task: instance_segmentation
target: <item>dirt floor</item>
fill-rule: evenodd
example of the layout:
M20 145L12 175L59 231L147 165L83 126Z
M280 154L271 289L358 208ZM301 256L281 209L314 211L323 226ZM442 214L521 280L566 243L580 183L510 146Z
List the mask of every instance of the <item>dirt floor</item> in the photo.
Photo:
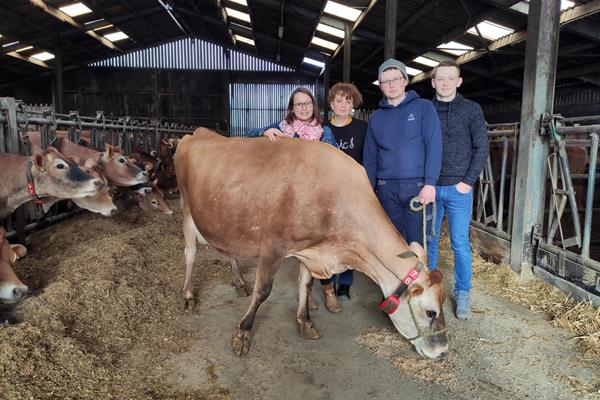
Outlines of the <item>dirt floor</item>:
M440 361L423 360L394 330L387 316L375 308L381 297L380 289L365 277L356 273L351 300L342 300L343 313L330 315L322 306L310 315L323 337L318 341L306 341L298 335L295 325L297 277L296 260L284 260L271 295L258 312L250 354L240 359L229 348L230 338L250 301L248 297L238 297L231 285L228 264L213 250L198 252L194 282L199 301L195 310L184 312L181 293L184 277L183 246L177 200L170 201L175 215L144 214L134 209L110 219L85 214L34 235L29 256L17 263L16 271L35 292L18 310L0 312L0 319L18 323L0 325L0 399L361 399L418 398L437 399L600 399L600 357L584 351L573 332L553 326L543 314L508 300L476 274L473 295L473 318L467 322L454 319L451 300L446 303L445 312L450 334L450 353ZM241 266L248 282L254 279L254 260L243 260ZM447 255L442 266L450 294L452 274Z

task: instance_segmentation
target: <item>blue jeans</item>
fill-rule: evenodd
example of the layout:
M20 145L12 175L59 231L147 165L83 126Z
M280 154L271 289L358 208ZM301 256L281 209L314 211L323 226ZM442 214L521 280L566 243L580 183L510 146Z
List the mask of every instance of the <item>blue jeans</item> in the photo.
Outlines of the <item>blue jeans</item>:
M411 180L378 180L377 191L377 196L386 213L396 228L409 244L414 241L423 246L423 211L412 211L410 208L410 201L419 194L423 186L421 179L413 179ZM427 206L428 220L427 225L427 234L430 235L431 221L431 206Z
M349 269L342 273L333 275L330 279L320 279L320 283L323 285L326 285L332 282L335 284L336 282L341 285L352 285L353 281L353 270Z
M451 242L451 246L454 254L454 270L455 290L469 291L472 287L471 281L472 273L472 260L469 235L469 228L472 211L473 191L465 194L461 193L457 190L455 185L436 186L436 235L430 242L428 250L428 266L430 270L436 269L437 265L439 233L444 215L447 217Z

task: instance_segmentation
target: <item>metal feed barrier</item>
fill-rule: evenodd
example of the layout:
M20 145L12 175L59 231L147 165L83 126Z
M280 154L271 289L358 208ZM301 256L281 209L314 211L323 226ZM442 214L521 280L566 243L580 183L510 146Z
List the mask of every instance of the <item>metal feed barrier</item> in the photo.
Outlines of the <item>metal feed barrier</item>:
M153 150L160 151L160 143L163 138L179 137L185 134L193 132L194 128L168 122L139 121L130 117L106 118L101 110L93 117L82 116L73 111L68 114L55 113L51 107L29 106L20 101L7 97L0 97L0 152L31 155L28 133L32 131L40 131L42 148L47 147L53 140L57 130L66 130L69 139L77 144L80 140L82 130L89 130L91 145L99 150L103 151L105 138L109 144L120 147L126 155L130 154L135 142L147 153ZM20 243L26 243L26 233L37 228L59 222L78 211L59 212L52 210L45 216L40 207L32 204L23 204L5 222L8 237L17 236Z

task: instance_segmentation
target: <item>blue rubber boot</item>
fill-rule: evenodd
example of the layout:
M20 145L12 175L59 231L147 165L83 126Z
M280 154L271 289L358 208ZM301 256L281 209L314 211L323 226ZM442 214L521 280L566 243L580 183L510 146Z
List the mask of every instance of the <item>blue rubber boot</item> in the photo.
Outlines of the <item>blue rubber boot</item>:
M456 317L461 320L465 320L470 318L470 292L462 290L455 291L456 307Z

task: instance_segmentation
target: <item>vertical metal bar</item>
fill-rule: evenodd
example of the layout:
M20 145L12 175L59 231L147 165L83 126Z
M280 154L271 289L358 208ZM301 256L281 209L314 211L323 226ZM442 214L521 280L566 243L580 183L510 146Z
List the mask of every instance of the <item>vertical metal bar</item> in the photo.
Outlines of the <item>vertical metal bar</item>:
M573 187L570 170L568 163L568 157L566 153L566 148L564 140L559 140L558 144L559 146L560 161L562 166L563 176L563 180L566 187L567 194L567 198L569 202L574 227L577 246L581 246L581 226Z
M515 204L520 205L515 208L511 242L510 263L513 269L520 273L523 266L533 266L533 233L543 222L543 201L545 189L545 178L546 170L544 166L548 150L547 140L540 135L541 115L546 112L552 112L553 108L556 67L558 49L560 2L553 0L531 1L528 16L526 51L521 114L521 129L519 139Z
M508 140L506 136L503 136L501 140L502 140L502 160L500 178L500 183L498 205L498 212L497 229L501 231L503 230L503 212L504 214L505 189L506 171L508 152Z
M386 13L385 36L384 59L394 58L396 53L396 36L398 19L397 16L397 12L398 0L386 0Z
M344 25L344 33L345 33L343 53L343 82L349 83L350 81L351 54L352 34L352 24L347 21ZM396 23L394 21L394 28ZM398 0L392 0L395 2Z
M516 187L516 180L518 145L518 138L517 134L520 128L515 122L514 129L515 134L513 138L511 171L510 183L509 192L509 206L508 213L507 230L506 230L509 235L512 235L512 230L514 211L514 195Z
M594 132L590 134L591 139L590 158L588 174L588 180L586 201L584 221L584 227L582 249L582 257L589 257L589 252L592 218L593 202L596 178L596 168L598 148L598 134Z

